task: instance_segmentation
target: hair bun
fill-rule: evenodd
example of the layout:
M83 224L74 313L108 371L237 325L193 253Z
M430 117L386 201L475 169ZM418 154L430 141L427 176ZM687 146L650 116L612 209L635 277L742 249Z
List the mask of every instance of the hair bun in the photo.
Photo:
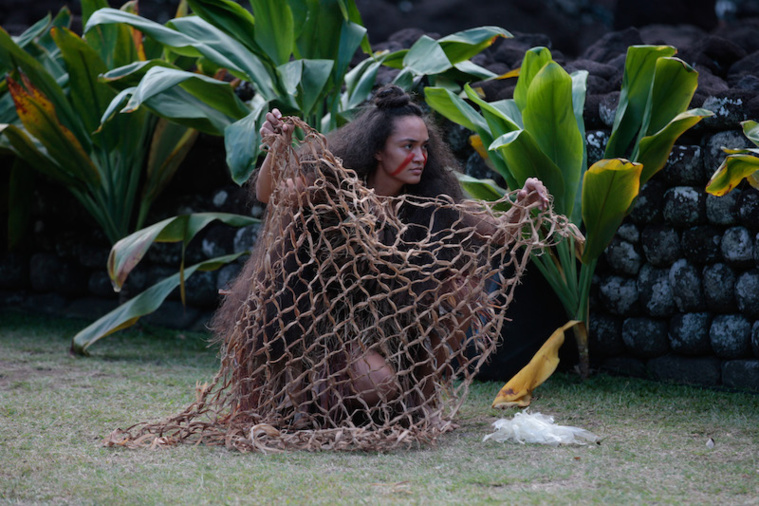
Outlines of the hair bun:
M374 102L378 109L389 109L405 107L411 103L411 98L403 89L396 85L386 85L378 90L375 96Z

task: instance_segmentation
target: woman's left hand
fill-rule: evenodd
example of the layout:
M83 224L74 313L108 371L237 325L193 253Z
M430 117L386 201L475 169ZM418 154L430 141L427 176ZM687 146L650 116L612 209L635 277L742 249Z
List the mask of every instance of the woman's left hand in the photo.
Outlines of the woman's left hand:
M523 187L517 194L517 199L520 201L525 201L523 205L530 205L537 202L540 209L544 210L548 208L549 200L549 194L544 184L538 178L527 178Z

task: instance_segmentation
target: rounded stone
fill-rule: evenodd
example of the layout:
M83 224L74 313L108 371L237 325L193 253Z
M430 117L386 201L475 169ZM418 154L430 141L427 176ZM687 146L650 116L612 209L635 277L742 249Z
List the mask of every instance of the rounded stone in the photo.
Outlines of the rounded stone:
M736 314L730 314L728 315L718 315L714 317L709 331L711 347L718 357L728 359L736 359L751 356L751 324L747 318L742 315Z
M736 226L725 231L721 243L721 250L723 259L733 266L741 268L746 268L750 266L754 263L753 256L753 239L748 229L741 226Z
M609 137L609 133L603 130L594 130L586 132L586 142L588 166L604 158L604 153Z
M186 304L196 307L214 308L218 305L220 296L216 288L218 273L217 271L195 271L192 276L186 278L185 282Z
M703 355L711 352L710 340L709 333L711 321L711 314L704 312L692 313L678 314L672 317L670 321L669 334L669 343L673 352L684 355Z
M759 191L751 188L742 192L739 198L737 207L739 223L748 228L755 231L759 230Z
M625 351L624 343L622 339L622 322L620 318L606 314L600 314L592 313L590 317L589 326L589 338L590 354L591 358L598 356L603 357L618 355Z
M716 196L711 194L707 194L706 199L706 210L708 222L717 225L732 225L736 223L737 209L738 200L741 193L741 189L733 189L732 191L723 196Z
M659 381L664 381L705 386L717 386L721 378L721 361L715 357L684 357L672 355L666 355L649 361L647 366L653 378Z
M637 282L641 306L648 315L656 317L667 317L672 315L675 311L676 307L672 291L669 280L669 269L663 268L657 268L649 264L645 264L641 269Z
M753 323L751 334L751 343L754 355L759 358L759 319Z
M722 372L723 383L726 387L735 389L759 391L759 360L731 360L723 363Z
M641 243L646 260L651 264L655 266L669 266L681 256L680 243L680 238L676 229L672 227L663 225L648 225L643 230L641 236Z
M666 191L664 195L664 201L663 216L665 223L678 226L684 226L695 225L704 222L706 218L706 209L705 207L706 195L703 191L689 186L677 186Z
M712 312L719 313L728 313L736 311L737 307L734 295L734 288L736 280L736 275L732 268L722 262L705 267L702 274L704 295L707 309Z
M236 253L247 251L251 251L254 246L259 233L261 229L261 224L254 224L239 229L236 233L233 242L233 252Z
M619 276L611 276L603 280L599 285L599 298L603 306L611 313L617 315L625 316L637 314L639 310L639 295L636 280Z
M116 298L118 294L114 290L109 276L106 270L96 270L91 273L88 280L88 289L90 293L98 297L108 299Z
M702 285L700 270L683 258L673 264L669 272L669 282L675 303L679 311L684 312L691 312L703 310L705 306L705 302Z
M738 309L745 315L751 318L759 318L759 269L754 269L745 272L739 276L735 284L735 293Z
M668 326L666 322L661 320L642 317L636 317L632 318L628 318L623 322L622 329L622 335L623 341L628 350L635 356L643 358L651 358L663 355L668 352Z
M715 227L708 225L699 225L682 231L681 246L682 254L691 262L701 265L715 262L721 259L721 254L720 247L722 236L720 230Z
M615 271L619 273L633 276L637 274L643 262L642 256L637 250L635 246L629 242L614 237L605 251L606 258L609 265Z
M618 237L628 242L632 243L636 243L640 241L640 233L637 226L632 223L623 223L618 229L616 233Z
M643 186L634 202L628 218L634 223L641 224L655 223L661 221L661 211L664 195L666 188L663 183L657 180L650 180Z
M706 182L703 166L703 158L701 146L695 145L675 145L672 150L663 169L657 176L666 183L672 186L681 185L691 185L703 187Z
M734 129L716 133L707 139L704 155L704 162L707 172L711 170L712 173L716 172L720 165L727 155L721 148L727 148L738 149L751 147L750 142L739 129Z
M29 269L30 275L30 283L33 290L40 292L47 292L54 291L56 284L56 280L62 267L62 262L57 255L50 253L37 253L30 258L30 265Z
M742 97L724 96L710 96L704 102L702 107L713 112L714 116L705 119L703 123L711 128L723 128L738 124L747 119L746 114L746 102Z

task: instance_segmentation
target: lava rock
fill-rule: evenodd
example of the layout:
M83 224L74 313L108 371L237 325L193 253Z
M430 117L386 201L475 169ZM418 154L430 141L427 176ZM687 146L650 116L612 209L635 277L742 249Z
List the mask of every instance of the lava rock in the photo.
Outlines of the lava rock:
M703 158L701 147L696 145L675 145L672 150L663 169L657 175L658 178L670 186L686 185L691 186L699 186L703 188L707 180L704 173Z
M724 362L722 369L722 381L725 386L742 390L751 389L749 390L759 391L759 360L732 360Z
M218 273L217 271L197 271L185 280L185 284L186 304L200 308L214 308L218 306L220 296L216 288Z
M738 201L741 194L741 190L736 188L723 196L718 196L707 194L706 201L706 210L708 222L717 225L731 225L736 223Z
M759 269L754 269L745 272L739 276L735 285L735 293L738 309L745 315L751 318L759 318Z
M619 103L620 93L619 91L614 91L601 96L598 102L598 116L604 127L612 127L613 125L617 109Z
M723 263L717 263L705 267L703 271L703 285L705 302L708 310L718 313L727 313L737 311L737 306L734 295L734 288L736 280L736 275L732 268Z
M589 338L590 356L594 357L598 356L603 357L618 355L625 351L624 343L622 339L622 319L613 316L602 314L595 314L591 313L589 324Z
M750 143L740 130L734 129L718 132L707 139L704 156L705 169L707 173L713 174L719 167L727 155L722 148L737 149L752 147ZM734 128L737 123L730 126Z
M610 243L605 252L606 259L608 263L616 272L632 276L637 275L643 262L642 257L634 245L615 236Z
M0 289L20 289L29 286L29 264L26 258L19 254L9 253L0 258Z
M752 230L759 231L759 191L751 188L742 192L738 200L737 211L738 209L738 219L739 223Z
M719 385L721 377L721 361L715 357L682 357L671 355L666 355L649 361L647 365L652 377L659 381L667 381L679 383L712 387Z
M749 357L752 353L751 344L751 324L747 318L742 315L736 314L731 314L727 315L718 315L714 317L710 329L710 338L711 346L717 356L726 359L736 359Z
M747 112L747 104L753 97L753 93L743 90L733 89L708 97L702 105L703 108L713 112L714 115L703 119L704 127L715 129L723 129L732 128L737 125L742 121L749 119Z
M716 262L721 259L721 252L720 247L722 236L720 230L715 227L708 225L703 225L687 229L682 232L681 245L681 249L682 253L688 261L701 265Z
M644 44L637 28L628 28L623 30L608 33L602 36L598 41L587 48L582 55L583 60L584 59L602 63L608 63L622 55L626 55L627 51L630 46Z
M759 358L759 319L753 323L751 334L751 343L754 355Z
M261 224L254 224L241 228L236 232L233 243L233 252L235 253L252 250L254 246L261 229Z
M166 300L157 311L143 317L144 322L148 324L171 329L182 330L189 329L199 317L200 313L198 309L191 306L186 306L175 300Z
M670 321L669 332L669 343L673 352L684 355L702 355L709 354L711 350L709 332L712 318L710 313L702 312L697 313L692 313L678 314L673 316Z
M661 320L642 317L626 318L622 326L622 335L623 341L629 352L637 357L644 358L651 358L663 355L668 352L668 326L666 322Z
M602 305L611 313L617 315L625 315L636 314L639 310L639 295L636 280L619 276L611 276L600 282L599 287L599 299Z
M666 317L670 316L675 312L676 308L672 289L669 282L669 269L663 268L657 268L649 264L645 264L641 269L637 283L641 305L646 313L651 316L658 317Z
M634 244L640 242L640 233L637 226L631 223L623 223L617 230L616 235L621 239L630 243Z
M669 272L669 282L675 303L679 311L684 312L691 312L703 310L705 306L705 301L702 286L702 282L699 270L685 259L680 259L673 264Z
M668 266L681 257L680 240L676 229L672 227L663 225L648 225L643 230L641 236L641 242L644 254L648 262L655 266L661 267Z
M661 219L661 211L664 195L666 188L662 182L654 179L650 180L642 187L630 213L629 218L632 222L640 225L659 222Z
M728 229L724 234L721 243L722 256L726 262L735 267L741 268L750 267L753 263L753 240L749 231L744 227L739 226Z
M642 360L627 356L619 356L605 359L600 367L601 370L610 374L614 374L629 377L648 378L648 371L645 364Z
M610 135L604 130L592 130L586 132L586 137L587 157L589 166L598 161L604 158L604 153Z
M701 190L694 187L686 186L679 186L671 188L664 193L664 203L663 216L666 223L671 225L684 226L695 225L706 221L706 211L705 206L706 194Z

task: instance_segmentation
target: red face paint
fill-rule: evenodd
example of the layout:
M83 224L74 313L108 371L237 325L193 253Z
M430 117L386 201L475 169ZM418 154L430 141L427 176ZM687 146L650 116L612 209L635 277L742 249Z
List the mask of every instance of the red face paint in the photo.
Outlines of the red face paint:
M414 152L410 152L406 157L402 163L390 174L392 176L396 176L402 172L409 164L413 160L414 156ZM425 161L426 163L426 159L425 157Z

